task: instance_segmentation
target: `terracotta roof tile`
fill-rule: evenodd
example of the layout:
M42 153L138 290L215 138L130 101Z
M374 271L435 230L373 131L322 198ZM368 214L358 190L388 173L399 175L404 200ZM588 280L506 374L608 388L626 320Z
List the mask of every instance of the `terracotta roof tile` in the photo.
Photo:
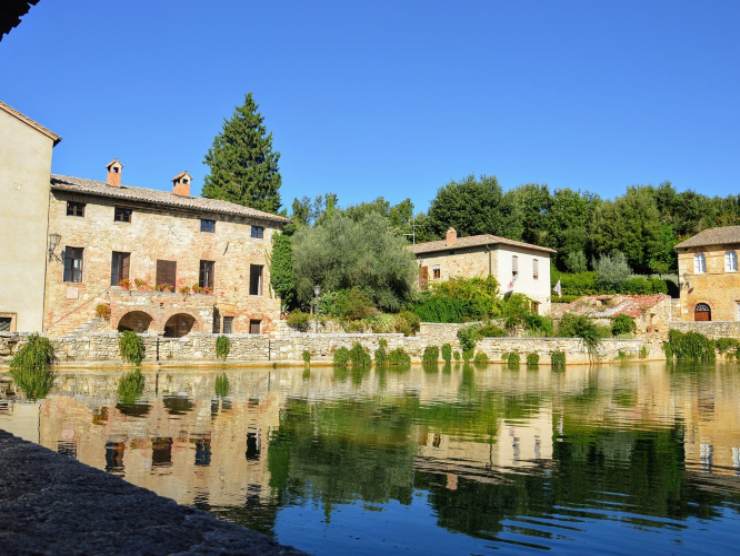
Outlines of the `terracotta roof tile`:
M120 200L138 202L164 207L252 218L280 223L288 223L288 218L252 208L221 200L198 197L187 197L164 191L123 185L119 187L113 187L102 181L53 174L51 178L51 184L52 190L91 195Z
M675 246L676 249L706 246L713 245L719 245L736 243L740 243L740 225L719 227L706 229L680 243Z
M457 249L491 245L504 245L550 253L556 253L556 250L550 248L527 243L489 234L459 237L453 243L448 245L446 240L442 240L420 243L409 246L410 250L417 255L427 253Z

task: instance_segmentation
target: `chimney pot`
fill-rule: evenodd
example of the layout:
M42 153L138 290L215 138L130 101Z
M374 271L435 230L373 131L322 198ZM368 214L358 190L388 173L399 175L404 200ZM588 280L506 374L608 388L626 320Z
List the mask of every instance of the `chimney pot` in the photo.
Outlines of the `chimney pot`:
M106 165L107 171L107 175L106 182L109 186L114 187L121 187L121 177L123 165L120 161L114 159Z
M180 196L189 197L190 195L190 187L192 179L187 171L183 171L178 174L172 179L173 185L173 193Z
M457 238L457 233L455 227L451 227L447 230L446 235L446 245L449 246L453 245L456 242Z

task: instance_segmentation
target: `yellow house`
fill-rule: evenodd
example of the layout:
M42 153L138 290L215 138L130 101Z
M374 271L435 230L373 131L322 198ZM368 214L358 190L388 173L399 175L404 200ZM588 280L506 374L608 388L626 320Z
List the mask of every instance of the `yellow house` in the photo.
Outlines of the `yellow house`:
M740 321L740 273L738 269L738 259L740 255L740 225L713 228L707 229L677 245L680 292L680 320L689 321Z

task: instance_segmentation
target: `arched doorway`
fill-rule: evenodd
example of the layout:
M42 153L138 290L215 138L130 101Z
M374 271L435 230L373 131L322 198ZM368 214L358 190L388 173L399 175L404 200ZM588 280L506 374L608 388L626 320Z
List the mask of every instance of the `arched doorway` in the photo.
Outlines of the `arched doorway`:
M694 314L694 321L711 321L711 309L709 305L705 303L699 303L695 305Z
M141 311L131 311L133 312L126 313L119 321L117 328L119 332L128 331L132 331L138 333L142 333L147 332L152 320L152 317L146 313Z
M187 335L193 328L195 324L195 318L188 314L180 313L171 316L167 321L164 327L164 337L177 338Z

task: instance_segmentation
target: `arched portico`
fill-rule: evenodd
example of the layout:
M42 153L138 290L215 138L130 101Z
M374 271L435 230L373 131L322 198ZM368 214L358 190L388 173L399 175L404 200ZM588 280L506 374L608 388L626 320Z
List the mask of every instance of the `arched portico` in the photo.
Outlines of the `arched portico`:
M147 332L153 319L148 313L141 311L132 311L123 315L119 321L117 328L119 332L128 331L132 331L138 333L142 333Z
M197 319L191 315L186 313L177 313L172 315L166 320L163 333L164 337L175 338L182 337L197 329Z

